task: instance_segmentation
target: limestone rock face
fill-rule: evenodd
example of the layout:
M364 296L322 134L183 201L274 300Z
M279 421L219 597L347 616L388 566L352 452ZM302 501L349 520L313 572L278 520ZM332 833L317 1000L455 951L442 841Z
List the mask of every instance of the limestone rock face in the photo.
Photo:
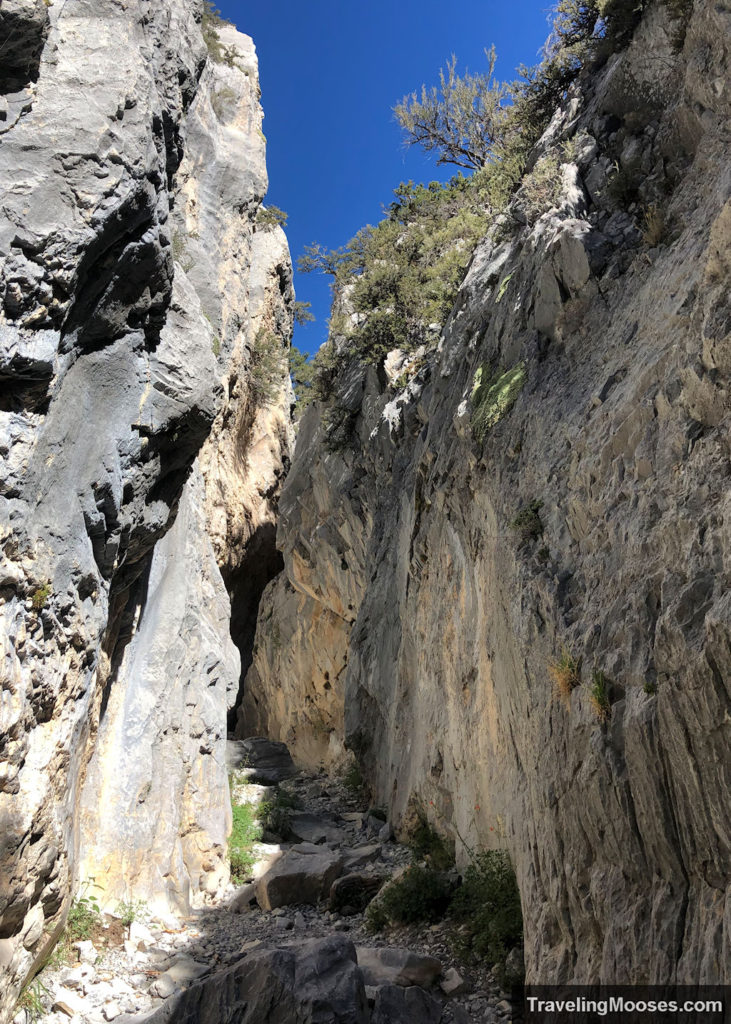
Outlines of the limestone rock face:
M53 3L7 0L0 13L3 39L11 21L16 45L2 62L0 118L0 358L2 382L0 401L0 631L2 650L0 738L0 1019L4 1019L21 982L42 959L63 921L73 884L92 881L106 904L133 894L182 909L198 891L208 891L226 876L222 859L229 820L225 758L226 715L239 687L240 657L229 636L230 603L218 565L245 558L247 542L263 524L269 530L289 440L289 385L283 373L280 393L266 409L254 392L249 364L254 334L264 322L285 349L291 324L291 277L286 242L280 230L255 230L255 214L267 187L255 51L250 40L225 26L221 41L237 50L235 66L211 64L198 25L202 6L195 0ZM204 442L214 434L216 447L232 444L244 493L237 516L248 525L234 539L204 533L222 476Z
M437 349L405 388L385 387L373 370L352 366L342 375L331 404L356 417L348 445L330 443L321 407L306 412L282 500L279 536L286 570L265 594L258 623L257 654L245 680L244 724L276 721L295 758L306 762L347 744L358 754L376 803L405 831L418 808L454 839L464 860L466 847L506 847L516 864L525 921L527 978L534 982L727 981L730 948L728 888L731 831L728 766L731 662L729 427L729 169L725 154L729 110L728 11L697 0L681 54L672 55L666 8L652 5L628 48L610 60L585 95L575 95L552 123L535 158L570 134L577 140L571 163L564 156L562 189L538 216L526 215L524 190L476 253ZM483 438L473 431L471 394L478 369L526 374L512 407L498 409ZM659 242L641 238L642 206L628 210L612 200L609 179L623 165L638 172L638 203L650 206L662 192L666 233ZM581 682L566 701L557 698L548 670L564 649L583 661Z

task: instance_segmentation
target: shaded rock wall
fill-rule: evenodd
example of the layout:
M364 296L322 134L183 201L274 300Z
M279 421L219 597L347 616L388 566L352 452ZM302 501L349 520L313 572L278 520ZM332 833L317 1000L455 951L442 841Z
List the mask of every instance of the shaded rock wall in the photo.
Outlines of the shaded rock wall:
M226 874L221 859L229 819L223 748L226 711L238 688L239 656L228 635L229 600L216 562L225 562L222 544L204 534L218 483L203 445L212 432L232 446L253 501L239 513L256 527L270 521L288 438L289 384L283 379L278 409L257 410L249 386L250 310L273 319L284 347L290 330L286 243L279 232L255 239L254 218L267 184L255 54L250 40L225 27L221 40L238 51L233 67L210 64L197 22L202 6L194 0L41 3L7 0L1 14L24 25L26 66L4 64L0 165L3 193L0 226L0 489L2 684L0 747L0 1020L25 977L41 963L63 921L74 885L91 879L106 902L136 892L183 909L200 888L210 889ZM279 433L267 446L260 439L271 421ZM275 296L260 283L274 272L278 283Z
M405 831L419 806L436 827L452 835L463 860L468 846L505 846L514 858L523 901L529 981L728 981L731 842L728 760L731 639L729 611L729 273L728 67L729 10L698 1L681 55L672 54L666 8L650 6L629 48L610 60L584 95L573 95L547 131L539 150L562 158L562 186L537 217L528 213L525 189L476 253L437 351L406 387L383 386L375 372L350 365L341 375L334 403L358 414L346 450L335 450L319 407L306 411L282 500L279 535L286 568L261 602L255 661L247 674L242 730L265 724L304 763L348 743L364 766L373 796ZM480 441L471 427L471 395L476 371L508 370L524 362L526 378L515 403ZM582 681L565 703L555 694L547 668L564 648L583 659ZM642 209L655 203L663 210L666 230L659 245L641 239ZM637 197L619 204L608 185L617 166L635 174ZM606 721L597 715L590 696L594 669L606 674L609 705ZM539 515L521 532L515 517L536 501ZM324 691L325 650L334 689ZM575 138L571 160L557 145Z

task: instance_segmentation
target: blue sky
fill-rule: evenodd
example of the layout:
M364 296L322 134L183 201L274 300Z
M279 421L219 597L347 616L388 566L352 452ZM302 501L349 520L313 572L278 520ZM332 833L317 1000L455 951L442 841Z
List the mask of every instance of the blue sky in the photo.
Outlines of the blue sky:
M549 0L517 0L499 3L489 0L417 0L353 2L349 0L280 0L276 3L217 0L222 14L255 40L259 59L270 188L266 201L289 213L287 232L294 262L307 244L317 241L331 249L345 243L366 223L377 223L400 180L444 180L458 169L441 166L415 147L406 148L391 108L406 94L437 82L439 69L454 52L462 70L478 71L486 67L484 49L494 43L498 53L497 77L510 81L519 62L533 64L548 33ZM325 339L330 300L328 280L320 275L294 275L298 300L311 301L318 322L295 330L294 343L304 351L314 352Z

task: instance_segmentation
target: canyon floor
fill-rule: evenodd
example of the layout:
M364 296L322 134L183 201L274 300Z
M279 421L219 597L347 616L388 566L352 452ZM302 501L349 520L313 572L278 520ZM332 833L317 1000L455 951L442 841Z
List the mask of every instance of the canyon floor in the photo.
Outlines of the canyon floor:
M490 1024L510 1019L509 1000L484 964L466 963L456 950L457 927L448 921L391 928L377 933L367 930L365 913L346 905L336 912L329 897L314 905L291 902L270 911L260 909L254 897L257 880L241 887L232 884L184 920L154 918L141 906L130 925L104 915L93 929L91 937L68 946L64 963L47 967L30 987L25 1008L16 1015L15 1024L41 1020L47 1024L68 1024L69 1020L99 1024L114 1020L121 1024L147 1020L189 987L207 982L216 985L216 974L267 950L308 947L331 935L353 941L372 1008L380 986L396 984L414 997L392 1016L385 1005L375 1019L396 1024ZM291 842L260 842L254 847L258 859L251 872L256 880L288 852L319 850L315 857L341 856L349 878L390 877L412 861L412 851L392 838L389 826L370 813L365 803L341 777L300 773L274 787L251 783L233 785L234 799L257 802L279 796L282 803L294 806L288 812Z

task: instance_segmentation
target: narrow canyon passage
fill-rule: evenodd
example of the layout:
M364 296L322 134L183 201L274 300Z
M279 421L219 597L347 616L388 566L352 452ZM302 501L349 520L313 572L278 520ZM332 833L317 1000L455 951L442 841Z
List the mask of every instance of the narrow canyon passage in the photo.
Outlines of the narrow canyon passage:
M407 95L393 110L405 138L460 173L426 184L396 183L380 220L333 249L306 244L298 266L331 281L332 312L317 353L293 347L310 305L296 298L286 214L271 203L256 43L205 0L0 0L0 1024L131 1021L275 1024L483 1024L512 1019L510 984L706 986L725 995L731 954L731 781L730 374L731 169L729 162L731 10L712 0L561 0L541 62L508 84L487 73L461 73L454 58L433 88Z

